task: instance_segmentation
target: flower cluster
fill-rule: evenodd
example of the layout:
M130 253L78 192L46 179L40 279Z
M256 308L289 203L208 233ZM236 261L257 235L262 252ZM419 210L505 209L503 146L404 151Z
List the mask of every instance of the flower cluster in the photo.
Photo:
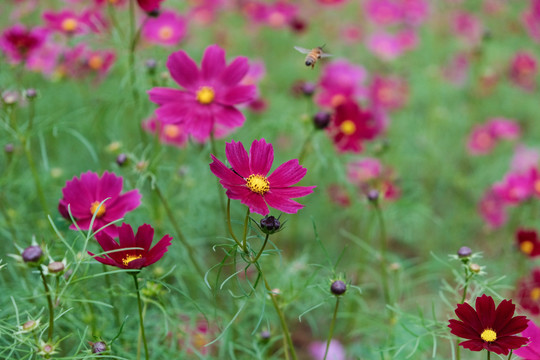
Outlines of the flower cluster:
M514 140L519 138L521 134L521 129L519 125L515 120L497 117L490 119L483 124L474 126L469 136L467 144L468 152L474 155L486 154L492 151L499 140L503 139L510 140Z
M395 174L391 168L384 167L378 159L374 158L363 158L358 160L352 161L347 164L347 177L350 183L354 185L366 196L371 190L376 190L387 200L394 200L400 197L400 190L394 183Z

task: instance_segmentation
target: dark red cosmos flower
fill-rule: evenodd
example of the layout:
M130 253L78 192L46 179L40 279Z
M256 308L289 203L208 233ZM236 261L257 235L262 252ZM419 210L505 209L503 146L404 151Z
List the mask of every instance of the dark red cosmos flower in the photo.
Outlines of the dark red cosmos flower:
M453 319L449 320L450 324L447 326L451 329L451 333L457 336L468 340L458 344L472 351L480 351L484 349L498 354L507 355L510 350L516 349L528 343L529 339L519 336L512 336L521 332L527 328L528 319L524 316L519 316L513 317L515 306L511 300L503 300L496 309L493 298L484 294L476 299L476 310L467 303L457 305L456 314L461 321Z
M530 314L535 315L540 314L540 268L534 268L528 278L522 279L519 283L517 287L517 296L519 304L523 309L527 310Z
M540 240L539 242L537 231L533 229L519 229L516 234L516 238L517 244L519 248L523 253L532 258L540 255Z
M96 256L88 250L88 254L92 256L98 261L104 264L118 267L124 269L140 269L156 262L161 259L166 252L171 243L172 237L166 234L154 247L150 248L153 240L154 230L150 225L146 224L139 227L135 236L132 229L132 227L124 222L118 231L119 237L119 244L110 236L104 232L100 232L95 235L96 239L104 251L108 253L103 257Z
M137 2L140 8L144 11L148 13L159 11L161 3L164 0L137 0Z

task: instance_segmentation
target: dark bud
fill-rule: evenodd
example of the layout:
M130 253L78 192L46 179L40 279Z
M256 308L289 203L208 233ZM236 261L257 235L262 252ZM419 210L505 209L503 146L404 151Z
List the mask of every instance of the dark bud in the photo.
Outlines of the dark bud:
M271 336L270 332L267 330L263 330L262 332L261 330L260 337L261 341L266 342L268 342Z
M280 221L273 216L265 216L264 218L260 220L260 229L266 234L272 234L278 231L280 227Z
M23 251L22 256L23 261L27 263L34 263L38 262L41 258L43 254L41 247L37 245L33 245L28 247Z
M457 254L459 258L463 258L470 257L472 253L472 251L469 247L465 246L463 246L458 250Z
M63 263L63 262L54 261L54 262L49 263L48 268L49 273L55 273L53 274L59 273L63 271L65 267Z
M372 189L368 191L367 196L368 201L369 201L373 203L377 203L379 199L380 194L379 191L375 189Z
M105 352L107 349L107 345L102 341L97 341L99 342L91 343L90 343L92 347L92 352L93 354L97 354Z
M122 153L118 155L116 159L116 164L117 162L118 166L124 166L126 163L128 159L126 154L124 153Z
M302 93L306 96L312 96L314 93L316 89L316 84L311 82L303 82L301 89Z
M151 17L157 18L160 14L160 10L158 9L157 9L147 12L148 16Z
M14 145L10 143L4 146L4 149L5 153L9 154L13 153L14 149Z
M33 99L37 97L37 92L34 88L30 88L25 90L25 95L27 99Z
M313 118L313 122L316 129L324 129L329 125L331 118L331 114L327 112L321 111L315 114Z
M330 291L331 291L333 295L339 296L343 295L346 292L347 288L346 284L343 281L339 280L335 280L331 285Z
M147 70L150 75L155 75L157 67L157 61L154 59L148 59L147 61L146 59L145 65Z
M307 27L307 23L302 19L294 17L289 23L291 30L297 33L302 33L305 31Z

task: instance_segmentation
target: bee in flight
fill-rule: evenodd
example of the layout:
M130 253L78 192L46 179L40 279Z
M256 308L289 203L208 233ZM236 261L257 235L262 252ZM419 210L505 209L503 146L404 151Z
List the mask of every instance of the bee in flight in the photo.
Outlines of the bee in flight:
M312 68L313 69L318 59L331 56L333 55L324 52L323 49L324 45L311 49L306 49L298 46L294 46L295 49L301 53L306 54L305 63L306 66L311 66Z

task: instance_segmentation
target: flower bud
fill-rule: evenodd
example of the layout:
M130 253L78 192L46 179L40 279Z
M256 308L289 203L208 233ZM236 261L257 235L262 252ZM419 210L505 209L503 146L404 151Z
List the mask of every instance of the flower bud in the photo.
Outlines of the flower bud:
M330 290L334 295L339 296L343 295L346 292L347 288L346 284L342 281L341 280L337 280L332 282Z
M97 354L105 352L107 350L107 346L105 342L101 341L97 341L99 342L91 343L90 344L92 347L92 352L93 354Z
M36 245L33 245L28 247L23 251L22 256L23 261L27 263L34 263L38 262L41 258L43 254L43 252L40 246Z
M458 250L457 254L459 258L463 258L470 257L472 253L472 251L469 247L465 246L463 246Z
M469 265L469 270L474 273L479 273L481 270L481 266L475 263L473 263Z
M122 153L118 155L116 159L116 162L118 166L122 166L125 165L128 160L127 155L124 153Z
M273 216L266 216L260 220L260 230L266 234L272 234L278 231L281 225L279 220L277 219Z
M49 273L51 273L56 274L61 272L64 271L65 267L63 262L54 261L54 262L49 263L48 268Z
M379 191L375 189L372 189L368 191L367 196L368 201L377 204L379 199L379 195L380 195Z
M43 356L46 358L50 358L50 356L58 352L55 351L56 345L47 342L47 343L41 341L39 346L39 350L38 354Z
M37 91L33 88L28 88L30 89L26 89L24 93L26 98L29 99L33 99L37 97Z
M260 334L259 336L260 336L261 341L266 342L264 343L268 342L271 337L271 333L267 330L262 330Z
M30 332L37 328L38 327L40 322L38 321L33 320L29 320L23 324L20 328L22 332Z
M145 64L148 74L152 75L152 76L156 74L157 65L157 61L154 59L150 59L146 60Z
M2 93L2 101L7 105L12 105L16 104L19 100L19 94L15 91L7 90Z
M317 113L316 113L313 118L313 122L316 129L325 129L329 124L331 120L331 114L327 112L321 111Z
M13 144L11 143L9 143L4 146L4 150L6 154L10 154L14 152L14 148L15 148Z

